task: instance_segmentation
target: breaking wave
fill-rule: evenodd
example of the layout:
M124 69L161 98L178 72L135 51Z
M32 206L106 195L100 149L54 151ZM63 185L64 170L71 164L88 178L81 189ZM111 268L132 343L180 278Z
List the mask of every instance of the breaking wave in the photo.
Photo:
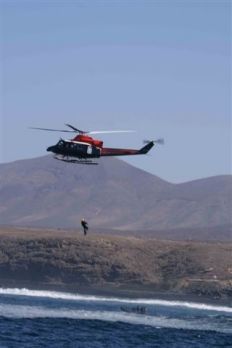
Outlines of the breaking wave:
M154 299L146 299L142 298L136 299L123 298L111 297L104 297L100 296L86 295L62 292L52 291L36 290L32 290L24 288L0 288L0 295L4 295L25 296L47 298L58 299L76 301L83 301L106 302L112 302L134 304L153 305L173 307L182 307L201 310L221 312L232 313L232 307L224 306L219 306L201 303L188 302L184 301L173 301Z
M47 318L65 319L96 320L114 322L122 322L137 325L144 325L159 328L172 328L176 329L199 330L215 331L225 333L232 333L232 329L225 328L217 323L210 323L206 320L202 319L194 319L190 320L174 318L170 318L163 316L154 316L144 315L144 316L116 311L84 310L78 310L66 308L52 309L40 306L36 306L4 304L0 304L0 316L5 318L24 319Z

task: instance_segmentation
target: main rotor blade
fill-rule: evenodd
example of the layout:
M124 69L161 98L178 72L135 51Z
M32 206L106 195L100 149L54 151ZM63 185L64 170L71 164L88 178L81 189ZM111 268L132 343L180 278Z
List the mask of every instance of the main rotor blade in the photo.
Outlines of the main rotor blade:
M132 130L114 130L112 131L91 131L87 133L90 134L105 134L120 133L131 133L136 131Z
M72 130L74 131L68 130L53 129L47 128L33 127L29 127L29 129L43 130L47 131L62 132L68 132L73 133L77 131Z
M74 129L72 130L81 134L87 134L90 132L86 131L85 131L78 129L75 127L69 124L64 124L67 126L71 128L72 129Z
M61 132L71 133L88 134L104 134L121 133L129 133L136 132L133 130L118 130L100 131L85 131L78 129L75 127L69 124L64 124L73 130L67 130L55 129L36 127L28 127L31 129L42 130L46 131Z

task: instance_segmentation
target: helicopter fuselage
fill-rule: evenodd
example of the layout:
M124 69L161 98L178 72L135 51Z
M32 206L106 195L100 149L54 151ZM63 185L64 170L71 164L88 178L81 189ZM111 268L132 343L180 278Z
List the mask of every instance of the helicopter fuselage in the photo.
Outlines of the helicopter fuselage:
M142 148L138 150L133 149L111 148L103 148L103 142L92 138L88 136L80 135L71 140L60 139L56 145L51 146L47 148L47 151L52 152L56 155L60 155L63 157L56 157L56 158L67 162L78 163L89 163L88 159L95 159L104 156L117 156L138 155L145 154L154 146L154 142L152 141ZM84 161L87 160L87 162Z
M66 140L61 139L56 145L51 146L47 148L47 151L55 153L55 154L60 155L67 157L86 158L99 158L101 155L101 149L93 145L87 143L74 141Z

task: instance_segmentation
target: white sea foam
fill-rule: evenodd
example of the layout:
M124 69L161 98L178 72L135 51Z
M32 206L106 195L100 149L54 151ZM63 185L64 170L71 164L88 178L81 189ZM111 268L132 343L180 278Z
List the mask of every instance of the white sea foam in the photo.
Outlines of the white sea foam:
M219 306L201 303L188 302L180 301L171 301L155 299L145 299L141 298L137 299L122 298L110 297L105 297L89 295L76 294L61 292L52 291L36 290L32 290L24 288L21 289L17 288L0 288L0 295L28 296L32 297L36 297L57 299L77 301L83 301L106 302L129 303L133 304L154 305L158 306L179 307L183 307L193 309L221 312L232 313L232 307L224 306Z
M202 319L189 320L174 318L167 318L163 316L153 316L125 313L119 311L81 310L77 310L66 308L53 309L40 306L17 305L7 304L0 304L0 316L7 318L21 319L48 318L58 318L86 320L98 320L112 322L122 322L137 325L145 325L157 328L170 328L190 330L200 330L215 331L227 333L232 333L232 330L216 323L210 323Z

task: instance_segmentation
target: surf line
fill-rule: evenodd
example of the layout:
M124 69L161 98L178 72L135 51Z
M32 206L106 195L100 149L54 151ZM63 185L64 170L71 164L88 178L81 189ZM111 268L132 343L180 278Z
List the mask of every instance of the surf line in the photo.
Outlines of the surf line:
M39 306L7 304L0 304L0 321L3 318L19 319L24 318L30 319L41 318L47 318L60 319L65 318L77 320L96 320L112 322L122 322L135 325L145 325L157 328L170 328L190 330L194 330L213 331L231 334L232 332L231 328L227 326L225 327L216 323L202 322L200 319L192 320L177 318L168 318L164 316L150 316L146 315L144 316L128 313L123 313L119 311L114 312L112 311L86 310L79 310L67 308L60 308L58 309Z
M24 296L57 299L65 300L78 301L108 302L125 303L138 304L155 305L173 307L182 307L200 310L214 311L232 313L232 307L224 306L218 306L201 303L188 302L184 301L171 301L155 299L145 299L141 298L135 299L124 298L110 297L105 297L89 295L82 295L77 293L75 294L63 292L40 290L32 290L24 288L0 288L0 295Z

